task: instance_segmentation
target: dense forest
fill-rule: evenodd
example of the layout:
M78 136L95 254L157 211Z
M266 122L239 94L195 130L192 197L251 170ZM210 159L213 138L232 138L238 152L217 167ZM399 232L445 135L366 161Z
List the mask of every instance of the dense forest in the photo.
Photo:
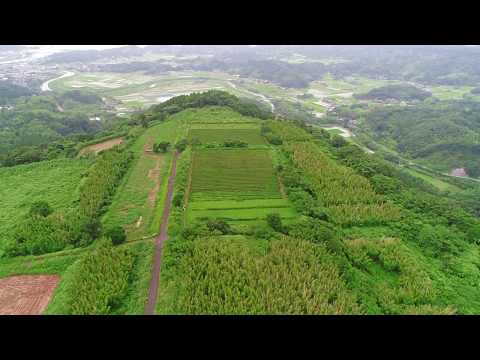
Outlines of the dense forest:
M412 100L422 101L431 96L431 93L420 89L414 86L406 84L402 84L400 85L389 85L373 89L366 93L362 94L357 94L355 97L362 100L387 100L391 99L401 101L414 101Z
M360 109L352 107L337 108L337 116L343 118L355 118L361 121L360 130L372 136L373 140L398 152L404 156L423 161L446 173L455 168L465 168L468 174L473 177L480 177L480 165L478 158L480 147L480 120L479 116L480 106L478 102L466 100L422 103L412 107L394 106Z
M20 97L33 95L33 92L27 88L12 83L8 81L2 80L0 83L0 105L9 104L14 100Z
M184 95L175 97L158 105L152 106L148 111L147 109L145 116L154 119L158 118L163 119L168 115L171 115L179 112L187 108L199 108L207 106L224 106L236 111L243 115L266 119L273 117L273 114L269 111L259 107L256 101L245 99L240 99L237 97L226 92L217 90L211 90L203 93L195 93L188 95Z
M76 155L79 143L91 141L95 136L104 137L116 132L120 132L126 121L115 119L114 115L105 111L104 104L101 98L97 95L86 91L72 90L61 94L49 95L24 96L17 99L7 108L0 111L0 166L10 166L54 159L60 157L70 157ZM100 117L100 121L92 120L91 116Z

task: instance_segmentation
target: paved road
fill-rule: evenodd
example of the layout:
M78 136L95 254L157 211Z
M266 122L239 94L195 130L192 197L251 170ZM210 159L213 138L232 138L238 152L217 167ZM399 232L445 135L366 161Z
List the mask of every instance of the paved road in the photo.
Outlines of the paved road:
M265 95L258 93L253 92L244 88L239 89L238 86L231 81L228 81L229 84L234 88L240 91L243 91L252 95L256 97L260 97L263 101L269 104L271 108L271 111L274 112L275 110L275 105L271 102L272 101L265 96Z
M163 212L159 235L155 238L155 249L153 266L148 298L144 313L146 315L152 315L154 314L158 291L160 276L161 261L163 245L168 236L168 221L170 213L176 173L176 163L179 155L178 151L174 153L172 164L172 168L168 183L168 190Z
M75 74L76 73L68 71L70 72L67 72L61 76L53 79L51 79L45 82L41 85L41 91L45 92L46 91L52 91L49 86L50 83L54 81L58 80L62 78L69 77L75 75Z

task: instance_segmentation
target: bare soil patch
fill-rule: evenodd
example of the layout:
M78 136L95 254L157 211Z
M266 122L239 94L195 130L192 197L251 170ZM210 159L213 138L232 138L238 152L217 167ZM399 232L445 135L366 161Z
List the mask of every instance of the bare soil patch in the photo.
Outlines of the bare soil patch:
M123 142L123 138L114 138L116 139L111 139L103 142L91 145L84 148L80 151L79 155L83 155L90 152L94 152L96 156L100 151L107 150L113 147L122 143Z
M156 163L154 168L149 170L148 177L150 179L155 182L155 186L149 191L148 198L149 203L152 208L155 204L155 202L157 195L157 194L160 188L160 174L161 166L163 162L163 156L153 155L156 159Z
M0 279L0 315L40 315L46 308L60 279L58 275L24 275L20 276L16 276Z

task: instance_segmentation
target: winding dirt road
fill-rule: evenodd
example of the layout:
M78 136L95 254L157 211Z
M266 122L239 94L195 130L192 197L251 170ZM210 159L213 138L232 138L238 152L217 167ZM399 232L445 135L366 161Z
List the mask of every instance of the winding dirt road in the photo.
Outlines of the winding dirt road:
M168 236L168 222L172 200L175 181L176 173L176 164L179 154L179 153L175 151L172 162L172 167L168 182L167 196L165 201L159 235L155 238L155 249L153 266L148 298L144 313L146 315L152 315L154 314L159 285L161 261L163 245Z

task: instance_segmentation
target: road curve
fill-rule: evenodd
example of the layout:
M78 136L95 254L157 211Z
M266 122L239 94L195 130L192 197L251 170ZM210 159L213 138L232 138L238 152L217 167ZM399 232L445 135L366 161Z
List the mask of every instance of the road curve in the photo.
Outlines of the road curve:
M154 315L158 291L160 276L161 261L163 245L168 236L168 221L170 213L176 174L176 163L179 155L176 151L173 156L171 172L169 177L167 195L165 201L159 235L156 237L155 242L154 258L152 271L152 275L147 302L144 312L145 315Z
M258 93L253 92L244 88L238 88L238 86L231 81L228 81L229 85L233 87L234 89L248 93L256 97L259 97L271 107L271 111L274 112L275 110L275 105L271 102L272 101L265 96L265 95Z
M51 79L45 82L41 85L41 91L45 92L46 91L52 91L49 86L50 83L54 81L58 80L62 78L69 77L75 75L75 73L73 72L68 71L61 76L53 79Z

